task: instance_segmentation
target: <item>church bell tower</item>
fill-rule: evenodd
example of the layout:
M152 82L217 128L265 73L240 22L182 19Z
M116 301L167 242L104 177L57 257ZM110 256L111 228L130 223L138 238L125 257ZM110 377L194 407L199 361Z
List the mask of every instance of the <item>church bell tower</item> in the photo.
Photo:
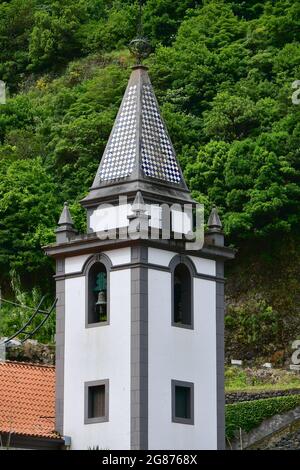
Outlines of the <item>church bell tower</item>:
M75 230L70 212L66 203L59 221L56 243L47 247L45 252L56 260L57 319L56 326L56 431L71 438L71 449L86 449L96 447L100 449L224 449L224 260L233 258L233 251L225 247L221 221L215 207L210 216L204 243L199 249L191 249L184 236L191 231L191 218L183 214L184 205L195 205L185 182L155 96L146 67L138 64L133 69L114 125L92 186L82 203L87 213L87 234L78 234ZM164 212L171 206L166 231Z

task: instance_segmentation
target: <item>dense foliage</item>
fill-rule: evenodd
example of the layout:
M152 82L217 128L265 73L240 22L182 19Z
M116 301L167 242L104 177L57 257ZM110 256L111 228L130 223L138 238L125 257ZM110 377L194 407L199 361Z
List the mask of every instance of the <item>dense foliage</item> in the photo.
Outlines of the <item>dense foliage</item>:
M243 431L248 432L261 424L266 419L278 414L286 412L300 405L300 395L292 395L287 396L248 401L227 405L226 406L226 439L230 442L238 433L241 427Z
M242 240L249 246L270 240L294 239L300 220L299 152L300 146L300 107L291 103L292 83L300 77L300 4L291 0L268 1L184 0L146 0L144 4L144 31L151 41L153 53L147 61L160 104L187 180L195 198L205 203L207 213L213 203L219 207L229 241L239 245ZM12 271L16 270L24 289L40 288L48 292L52 265L43 255L41 247L50 241L64 200L69 199L78 228L84 227L84 216L79 203L91 183L109 135L133 63L125 46L134 37L137 25L138 5L134 0L13 0L0 2L0 78L6 82L9 98L6 105L0 105L0 282L5 293L11 294ZM266 324L282 313L268 300L257 307ZM256 306L250 307L250 348L258 332L255 324Z

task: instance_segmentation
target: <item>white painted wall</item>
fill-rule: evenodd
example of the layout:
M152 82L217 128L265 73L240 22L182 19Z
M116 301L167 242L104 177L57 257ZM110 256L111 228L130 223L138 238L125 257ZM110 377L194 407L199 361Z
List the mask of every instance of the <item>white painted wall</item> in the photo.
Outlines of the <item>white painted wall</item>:
M113 266L125 264L129 263L131 260L131 250L128 246L123 248L117 249L102 252L109 257L111 261ZM83 255L71 257L65 259L65 273L68 274L81 272L85 263L92 254Z
M131 248L129 247L123 247L125 248L116 249L104 252L110 259L112 263L113 266L116 266L124 264L130 263L131 259Z
M128 215L132 215L131 204L121 204L116 206L109 204L103 204L92 212L89 219L89 229L95 232L107 231L121 227L128 227L129 223ZM192 220L190 214L185 212L175 205L170 207L170 218L172 229L176 232L186 234L192 229ZM151 204L153 205L145 204L146 214L150 214L149 226L157 228L162 228L162 210L159 205Z
M149 263L158 265L168 267L172 259L177 253L150 247L148 250L148 259ZM194 256L189 256L190 260L194 263L196 270L198 274L204 274L214 276L216 275L216 262L213 260L198 257Z
M215 276L216 274L216 261L208 259L191 256L189 258L192 260L196 268L198 274L203 274Z
M173 210L171 211L172 215L172 227L175 232L179 233L186 234L190 231L192 231L193 226L192 222L192 218L191 215L183 211L177 210Z
M120 227L124 227L128 226L129 222L127 217L130 211L130 205L126 205L114 206L106 204L108 205L101 205L98 209L94 210L90 217L90 228L93 232L104 231Z
M85 278L81 277L66 279L65 316L65 349L64 434L72 437L72 449L85 449L89 447L98 446L103 449L130 449L130 283L130 270L122 270L111 272L110 279L111 284L110 325L91 328L85 328ZM109 379L109 422L92 424L84 424L84 382L98 380Z
M216 302L215 281L194 279L195 310L194 315L194 330L171 327L171 273L153 269L149 269L149 449L217 449L216 372L216 330L215 319ZM130 449L130 359L131 277L129 269L111 272L111 298L110 325L85 329L85 276L66 279L65 363L64 434L72 437L72 449L84 449L95 446L105 449ZM84 382L109 378L110 384L109 407L109 423L84 424ZM171 379L193 382L195 395L195 424L190 426L171 422ZM167 266L176 253L150 248L148 254L150 263ZM129 247L105 252L115 266L130 262L131 252ZM191 257L199 273L215 275L215 261ZM67 273L80 271L89 255L67 258L66 267Z
M152 264L156 264L162 266L168 267L171 260L175 255L176 257L176 253L169 251L153 248L149 247L151 248L148 248L148 262Z
M65 261L65 272L66 274L80 272L83 268L85 261L91 256L87 254L88 255L83 255L72 257L66 258Z
M149 274L149 420L149 449L217 449L216 373L216 327L215 322L216 300L215 282L198 279L194 280L195 309L194 314L194 330L190 330L171 326L171 273L150 269ZM171 379L193 382L195 397L195 425L172 423L171 418Z

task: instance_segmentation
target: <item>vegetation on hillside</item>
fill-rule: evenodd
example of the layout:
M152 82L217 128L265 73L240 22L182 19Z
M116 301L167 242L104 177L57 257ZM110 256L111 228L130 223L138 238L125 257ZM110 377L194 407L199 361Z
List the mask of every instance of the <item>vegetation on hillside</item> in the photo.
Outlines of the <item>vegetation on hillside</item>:
M289 341L300 335L300 319L297 276L299 255L297 232L300 220L300 107L292 104L292 83L300 77L300 4L291 0L264 1L188 0L146 0L144 4L144 31L151 41L152 53L147 62L160 105L189 186L197 200L204 203L207 214L213 203L218 206L228 241L242 249L229 274L228 350L245 358L250 354L269 356L289 348ZM33 288L53 294L52 264L44 255L41 247L51 241L63 202L69 199L78 229L84 228L84 215L79 203L92 181L107 140L133 64L126 46L135 35L138 10L137 2L129 0L12 0L0 3L0 78L6 82L9 97L6 105L0 105L0 283L5 296L14 296L13 275L20 280L21 289L30 293ZM0 323L1 334L6 333L7 318ZM12 314L10 308L2 318Z
M227 405L226 406L226 437L228 444L234 437L238 437L240 428L244 432L249 432L261 424L265 420L277 414L281 414L300 406L300 395L291 395L289 396L279 397L248 401Z
M255 392L269 390L281 390L296 389L300 388L300 377L298 373L294 371L280 369L256 368L245 367L241 368L237 366L227 366L225 369L225 388L226 392L243 391Z

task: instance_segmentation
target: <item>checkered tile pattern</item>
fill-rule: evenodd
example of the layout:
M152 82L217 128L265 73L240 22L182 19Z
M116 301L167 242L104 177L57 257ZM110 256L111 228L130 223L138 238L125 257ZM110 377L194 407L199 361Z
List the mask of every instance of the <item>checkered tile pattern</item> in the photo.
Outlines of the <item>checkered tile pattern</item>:
M174 151L162 120L151 84L147 83L142 85L142 95L141 112L142 116L141 143L141 162L142 170L145 176L154 178L163 181L178 184L182 182L181 175ZM137 84L130 86L126 94L111 137L101 163L98 178L102 181L112 181L127 177L131 175L135 165L139 159L137 141L137 134L140 124L140 116L138 116L137 107L140 89Z
M115 180L129 176L132 172L134 167L136 152L137 111L137 85L132 85L129 89L126 97L123 103L113 134L102 161L99 172L100 180L103 181Z
M146 176L156 178L165 181L179 184L181 181L181 176L176 159L176 157L169 138L167 134L155 100L154 93L150 84L143 84L142 114L142 168Z

